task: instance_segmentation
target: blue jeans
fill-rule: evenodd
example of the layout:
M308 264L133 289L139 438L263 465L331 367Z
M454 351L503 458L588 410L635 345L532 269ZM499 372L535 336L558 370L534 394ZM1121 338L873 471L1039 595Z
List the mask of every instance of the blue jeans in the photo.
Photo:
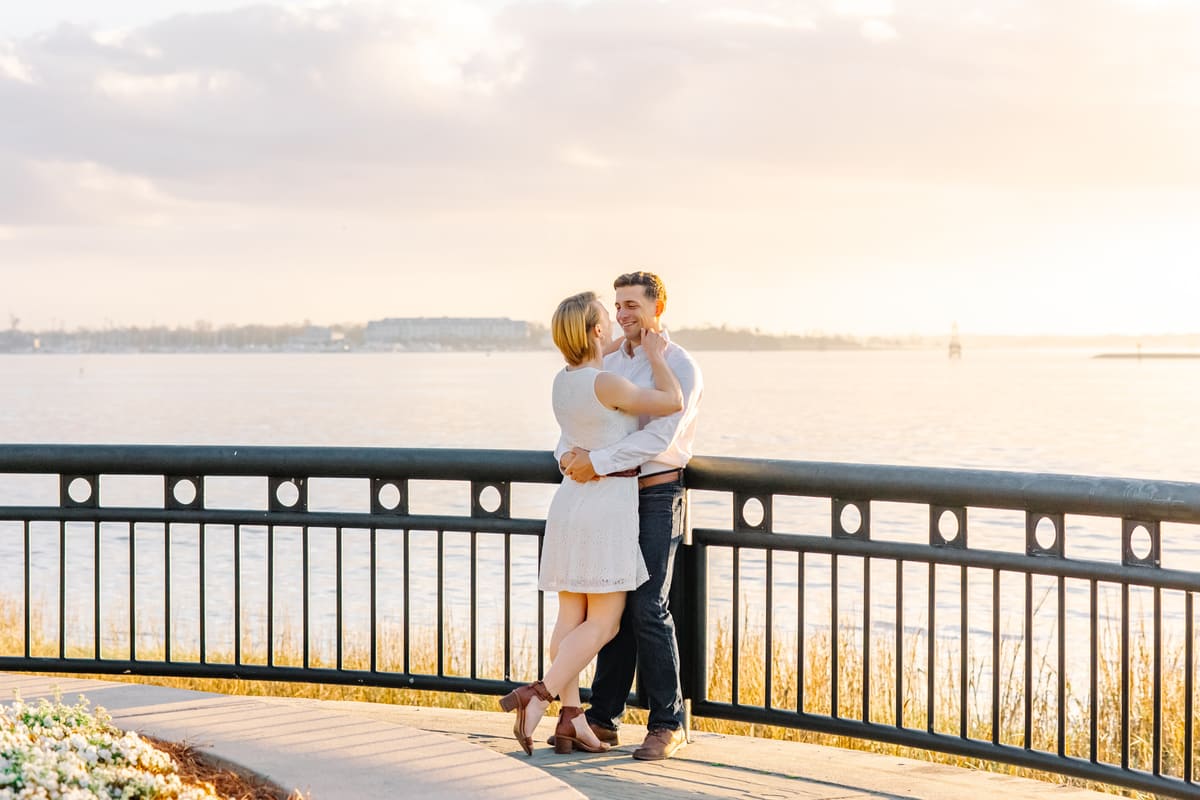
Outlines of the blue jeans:
M592 686L591 705L587 712L588 721L609 729L616 729L623 715L636 668L649 710L648 728L680 728L685 720L679 672L680 664L674 623L668 605L675 556L683 535L684 487L679 481L646 488L639 492L640 544L650 579L628 594L618 633L599 652Z

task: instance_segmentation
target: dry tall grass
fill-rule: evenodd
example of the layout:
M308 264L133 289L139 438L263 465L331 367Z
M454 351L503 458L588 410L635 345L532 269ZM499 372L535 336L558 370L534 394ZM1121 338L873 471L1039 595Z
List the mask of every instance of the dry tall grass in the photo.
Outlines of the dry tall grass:
M104 678L232 694L316 698L495 711L495 696L373 687L223 679L175 678L117 675ZM828 631L809 634L804 643L803 688L805 712L830 715L833 681L837 680L839 717L861 720L864 671L860 632L845 626L838 634L836 679L833 673L833 640ZM897 681L894 639L873 639L869 659L869 707L871 722L895 725L897 684L902 692L901 712L904 726L924 731L928 724L925 642L909 636L902 655L905 668ZM1150 798L1146 794L993 762L790 728L696 717L692 722L697 730L795 741L896 755L1065 783L1135 798ZM1149 770L1153 753L1153 638L1141 629L1130 638L1130 766ZM1113 630L1102 631L1099 650L1097 731L1099 760L1119 764L1122 744L1120 710L1121 665L1119 639ZM1182 776L1184 753L1184 650L1182 644L1162 647L1162 708L1163 774ZM1022 642L1002 639L999 678L1001 743L1023 744L1025 703ZM958 649L939 643L935 650L934 731L955 735L959 732L961 693ZM1057 665L1039 662L1030 699L1032 737L1035 748L1052 751L1057 748ZM752 629L740 637L737 674L738 700L742 705L763 706L766 696L765 637ZM984 741L992 740L990 664L972 655L967 669L968 737ZM795 638L772 641L771 708L796 710L799 672ZM730 702L733 683L733 649L728 625L718 624L708 671L708 698ZM1079 692L1067 682L1066 753L1087 759L1090 737L1088 687ZM0 597L0 655L18 655L24 650L22 606ZM408 641L411 673L437 674L437 638L431 631ZM450 675L470 675L470 654L467 639L444 631L443 672ZM400 631L384 630L379 634L378 669L401 671L405 643ZM276 630L275 664L303 664L302 644L294 630ZM513 675L519 680L537 674L536 648L520 641L513 646ZM343 645L344 668L363 671L369 667L368 645L349 641ZM481 677L502 678L498 653L481 655L476 672ZM309 650L310 666L336 667L336 655ZM56 654L57 644L37 635L30 648L34 654ZM266 663L266 652L254 652L248 640L243 645L243 663ZM232 663L232 653L209 651L209 662ZM198 653L175 648L173 660L197 660ZM139 659L160 660L164 652L139 649ZM645 723L645 712L631 708L628 720ZM67 655L91 657L91 648L75 647ZM35 610L33 631L43 630L40 615Z

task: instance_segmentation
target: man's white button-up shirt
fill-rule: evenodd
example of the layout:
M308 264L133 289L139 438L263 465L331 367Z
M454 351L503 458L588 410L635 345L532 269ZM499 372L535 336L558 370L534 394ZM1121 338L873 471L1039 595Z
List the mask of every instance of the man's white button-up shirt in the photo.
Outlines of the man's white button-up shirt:
M668 334L663 331L668 343L665 353L666 362L679 381L683 396L683 410L660 418L640 417L638 430L610 447L590 452L590 456L595 472L601 475L617 472L640 466L642 476L685 467L693 454L696 426L702 396L703 382L699 367L685 349L671 342ZM651 366L641 347L631 347L627 342L604 359L604 369L623 376L640 387L654 388ZM571 446L561 439L554 456L559 459Z

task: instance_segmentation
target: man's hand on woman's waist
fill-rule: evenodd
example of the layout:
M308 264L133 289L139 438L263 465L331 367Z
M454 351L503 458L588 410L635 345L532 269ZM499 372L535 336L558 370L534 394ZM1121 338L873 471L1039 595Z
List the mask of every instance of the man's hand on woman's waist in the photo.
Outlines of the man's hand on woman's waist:
M562 456L560 465L565 475L578 482L586 482L600 478L595 471L590 458L590 451L578 447L574 447Z

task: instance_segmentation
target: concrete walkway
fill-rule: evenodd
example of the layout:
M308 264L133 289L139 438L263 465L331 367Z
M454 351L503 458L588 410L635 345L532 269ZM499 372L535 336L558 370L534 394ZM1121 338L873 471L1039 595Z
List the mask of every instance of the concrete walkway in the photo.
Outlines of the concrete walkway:
M0 673L0 698L7 702L15 689L26 702L59 694L64 702L73 703L81 693L95 706L107 708L117 727L173 741L184 741L227 762L240 765L290 790L297 789L313 800L372 800L403 797L448 800L495 798L499 800L580 800L584 796L561 780L528 764L451 737L339 708L326 708L319 704L213 694L136 684Z
M533 758L525 757L511 736L511 714L289 698L237 697L134 684L0 673L0 700L6 701L16 689L26 701L59 692L67 703L80 694L111 712L115 725L162 738L185 741L227 761L242 765L286 787L299 789L315 800L356 800L370 798L485 798L681 800L812 798L847 800L858 798L920 798L924 800L956 800L964 797L1098 800L1109 796L1047 783L893 757L795 743L694 732L692 744L666 762L638 762L629 756L646 731L634 725L622 730L622 746L607 754L556 755L543 741L552 730L551 719L543 722Z

